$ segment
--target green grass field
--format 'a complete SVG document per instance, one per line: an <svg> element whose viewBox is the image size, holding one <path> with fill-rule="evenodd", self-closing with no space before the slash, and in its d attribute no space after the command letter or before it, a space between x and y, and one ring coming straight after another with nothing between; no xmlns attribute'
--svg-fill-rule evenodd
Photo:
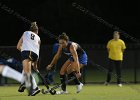
<svg viewBox="0 0 140 100"><path fill-rule="evenodd" d="M69 85L68 88L69 94L58 95L44 94L40 93L37 95L33 97L27 96L27 91L26 91L23 93L18 93L17 91L19 84L18 86L16 85L4 86L0 86L0 100L125 100L140 100L140 84L124 84L123 87L119 87L115 84L110 84L109 86L105 86L102 84L95 84L89 85L91 84L85 84L82 91L78 94L74 93L76 92L76 87L72 85ZM42 89L42 88L46 88L45 87L40 85L39 87Z"/></svg>

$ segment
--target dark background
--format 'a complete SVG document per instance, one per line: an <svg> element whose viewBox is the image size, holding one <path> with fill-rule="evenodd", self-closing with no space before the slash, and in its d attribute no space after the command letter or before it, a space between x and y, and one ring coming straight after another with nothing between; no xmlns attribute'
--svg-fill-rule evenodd
<svg viewBox="0 0 140 100"><path fill-rule="evenodd" d="M0 40L0 44L1 46L10 45L16 45L23 32L29 29L29 23L26 22L20 19L23 17L31 21L37 21L37 22L40 27L44 27L45 29L50 31L51 33L55 35L59 35L60 33L65 32L69 35L71 40L82 44L106 44L109 39L112 38L112 34L114 30L97 21L97 20L91 17L86 15L72 7L72 2L76 2L81 5L88 9L96 15L99 16L109 23L110 23L117 26L122 30L123 30L131 36L140 39L139 32L140 22L139 7L139 3L135 1L117 0L84 0L0 0L0 35L1 33ZM39 34L41 38L42 44L51 44L57 41L53 38L50 38L49 35L40 31L40 34ZM135 43L134 41L129 38L125 38L125 36L120 37L127 43ZM19 17L15 16L11 11L19 13L18 14L22 15ZM2 6L6 6L5 8Z"/></svg>

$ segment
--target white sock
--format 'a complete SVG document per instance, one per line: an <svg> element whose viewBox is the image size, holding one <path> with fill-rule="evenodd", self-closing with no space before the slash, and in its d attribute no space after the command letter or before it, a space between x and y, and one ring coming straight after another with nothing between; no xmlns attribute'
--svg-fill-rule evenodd
<svg viewBox="0 0 140 100"><path fill-rule="evenodd" d="M33 88L34 90L37 86L37 84L35 78L34 79L33 75L30 76L32 76ZM21 84L23 84L25 81L24 77L23 76ZM25 71L24 73L24 69L22 72L22 75L24 75Z"/></svg>
<svg viewBox="0 0 140 100"><path fill-rule="evenodd" d="M2 72L2 76L6 77L11 78L19 82L22 82L22 79L23 77L21 73L13 69L8 66L4 66L4 68Z"/></svg>
<svg viewBox="0 0 140 100"><path fill-rule="evenodd" d="M22 76L21 83L22 85L25 81L25 78L23 77ZM23 69L22 74L24 77L24 71Z"/></svg>
<svg viewBox="0 0 140 100"><path fill-rule="evenodd" d="M30 88L32 84L31 81L31 74L29 73L25 74L24 72L25 85L26 88Z"/></svg>
<svg viewBox="0 0 140 100"><path fill-rule="evenodd" d="M33 76L32 74L32 76L33 88L34 90L37 86L37 84L35 78Z"/></svg>

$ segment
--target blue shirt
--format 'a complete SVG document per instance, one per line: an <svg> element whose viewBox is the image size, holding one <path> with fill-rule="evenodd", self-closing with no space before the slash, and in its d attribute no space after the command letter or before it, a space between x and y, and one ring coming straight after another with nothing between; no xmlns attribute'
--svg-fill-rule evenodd
<svg viewBox="0 0 140 100"><path fill-rule="evenodd" d="M53 46L52 53L55 54L57 53L59 47L59 43L55 43Z"/></svg>

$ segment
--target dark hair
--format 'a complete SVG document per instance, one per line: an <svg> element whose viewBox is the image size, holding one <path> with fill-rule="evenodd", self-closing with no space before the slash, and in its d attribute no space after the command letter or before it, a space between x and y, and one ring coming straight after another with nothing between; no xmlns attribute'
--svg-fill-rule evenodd
<svg viewBox="0 0 140 100"><path fill-rule="evenodd" d="M31 31L35 32L38 31L38 27L36 22L32 22L30 27L30 31Z"/></svg>
<svg viewBox="0 0 140 100"><path fill-rule="evenodd" d="M119 33L121 32L117 31L114 31L113 34L116 33L120 34Z"/></svg>
<svg viewBox="0 0 140 100"><path fill-rule="evenodd" d="M58 36L58 40L63 39L67 41L69 41L69 36L65 33L63 32L62 34Z"/></svg>

